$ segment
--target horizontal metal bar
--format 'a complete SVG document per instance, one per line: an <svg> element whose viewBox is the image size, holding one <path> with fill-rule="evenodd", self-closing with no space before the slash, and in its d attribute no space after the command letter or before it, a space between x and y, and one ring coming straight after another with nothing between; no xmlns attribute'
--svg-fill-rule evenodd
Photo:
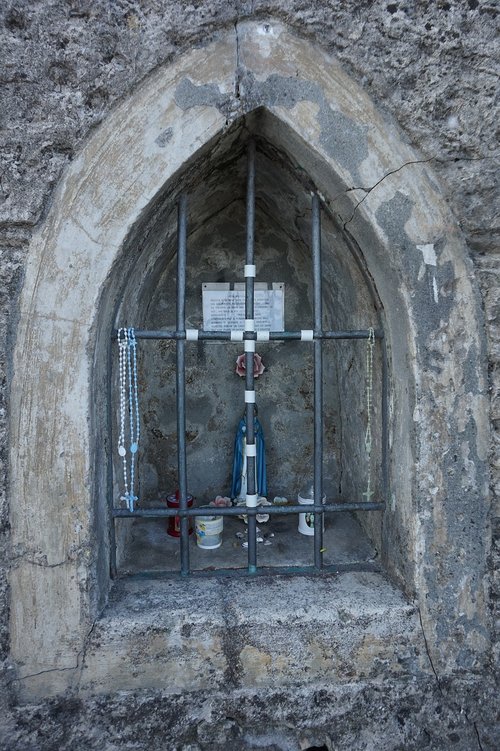
<svg viewBox="0 0 500 751"><path fill-rule="evenodd" d="M206 507L188 508L184 510L171 508L155 508L130 510L119 508L113 508L112 513L115 518L128 518L132 517L145 518L160 518L176 516L230 516L267 514L274 515L304 513L319 513L380 510L385 508L385 502L352 502L354 503L326 504L318 508L312 504L308 504L281 506L265 506L249 507L245 506L221 507Z"/></svg>
<svg viewBox="0 0 500 751"><path fill-rule="evenodd" d="M256 572L252 572L251 576L294 576L316 576L335 575L346 572L371 572L378 573L382 571L382 567L380 563L372 561L364 562L342 563L324 565L320 572L313 566L281 566L271 567L261 566L257 568ZM207 578L219 578L232 577L242 578L249 575L248 569L245 565L239 568L230 568L190 570L190 577ZM178 571L162 569L163 570L148 570L122 575L122 579L141 581L143 579L155 579L178 578Z"/></svg>
<svg viewBox="0 0 500 751"><path fill-rule="evenodd" d="M370 330L347 330L343 331L314 331L313 339L333 339L337 340L348 339L367 339L370 334ZM141 339L160 340L164 339L171 340L186 339L186 331L164 330L135 330L135 339ZM231 340L231 331L205 331L199 328L198 333L198 340L203 340L226 341ZM274 341L293 340L301 340L302 331L270 331L269 336L270 340ZM244 334L244 339L257 339L257 332L248 332ZM384 339L384 332L378 329L374 331L375 338ZM116 338L118 332L114 331L114 338Z"/></svg>

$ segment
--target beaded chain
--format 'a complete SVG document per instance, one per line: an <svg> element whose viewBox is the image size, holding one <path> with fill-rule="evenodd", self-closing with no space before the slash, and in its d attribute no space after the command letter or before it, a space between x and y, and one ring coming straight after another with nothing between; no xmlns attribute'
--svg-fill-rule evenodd
<svg viewBox="0 0 500 751"><path fill-rule="evenodd" d="M125 426L126 404L127 359L128 345L128 330L125 328L119 328L118 333L119 359L119 385L120 407L120 427L118 441L118 454L122 458L123 468L124 494L119 499L123 501L128 501L128 476L127 461L125 443Z"/></svg>
<svg viewBox="0 0 500 751"><path fill-rule="evenodd" d="M134 502L139 499L134 494L135 469L136 455L138 450L140 429L139 420L138 395L137 362L137 347L134 328L129 328L128 364L130 432L130 446L131 458L130 481L129 510L134 511Z"/></svg>
<svg viewBox="0 0 500 751"><path fill-rule="evenodd" d="M372 423L373 401L373 357L375 341L374 329L370 327L367 341L365 358L366 376L366 396L367 426L365 436L365 443L367 470L367 487L366 492L362 495L366 497L366 501L369 502L374 492L371 489L371 463L372 441Z"/></svg>
<svg viewBox="0 0 500 751"><path fill-rule="evenodd" d="M134 511L134 504L138 499L134 492L136 461L136 455L139 447L140 429L138 395L137 358L137 345L134 328L119 328L118 333L119 357L119 394L120 398L119 405L120 409L119 424L118 453L123 463L123 477L124 493L120 496L120 500L125 501L130 511ZM128 391L128 411L130 438L130 445L129 450L131 455L130 466L130 487L129 483L129 472L127 456L127 450L125 445L126 439L127 389Z"/></svg>

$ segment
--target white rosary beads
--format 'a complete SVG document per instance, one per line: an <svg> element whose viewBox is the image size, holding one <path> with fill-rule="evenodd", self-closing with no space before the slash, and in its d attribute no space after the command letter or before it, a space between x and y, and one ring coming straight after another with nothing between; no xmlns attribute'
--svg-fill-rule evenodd
<svg viewBox="0 0 500 751"><path fill-rule="evenodd" d="M134 511L134 504L138 499L134 492L136 457L139 446L140 429L138 395L137 362L137 347L134 328L119 328L118 333L119 361L119 423L118 454L122 458L123 468L123 479L124 493L120 496L120 500L125 501L130 511ZM127 410L130 438L129 450L131 455L130 464L130 490L129 486L129 473L126 443ZM128 411L127 408L127 390L128 392Z"/></svg>

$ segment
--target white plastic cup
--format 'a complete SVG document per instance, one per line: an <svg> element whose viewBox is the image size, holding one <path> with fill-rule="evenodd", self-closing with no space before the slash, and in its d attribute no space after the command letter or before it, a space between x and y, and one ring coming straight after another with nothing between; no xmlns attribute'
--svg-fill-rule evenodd
<svg viewBox="0 0 500 751"><path fill-rule="evenodd" d="M222 543L223 521L223 517L209 516L197 516L195 519L195 529L197 546L203 549L215 549L220 547Z"/></svg>
<svg viewBox="0 0 500 751"><path fill-rule="evenodd" d="M298 531L302 534L308 536L314 536L314 521L315 515L311 512L299 513L299 518ZM298 503L301 505L314 505L314 500L311 498L305 498L298 494ZM324 514L322 514L323 530L324 532ZM323 504L326 500L326 494L323 497Z"/></svg>

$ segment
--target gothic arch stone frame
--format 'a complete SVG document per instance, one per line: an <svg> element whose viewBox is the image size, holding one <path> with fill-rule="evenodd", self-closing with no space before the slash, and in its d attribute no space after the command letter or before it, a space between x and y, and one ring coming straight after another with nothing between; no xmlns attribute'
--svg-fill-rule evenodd
<svg viewBox="0 0 500 751"><path fill-rule="evenodd" d="M21 301L13 362L10 483L12 536L16 562L11 575L11 616L12 656L28 696L56 693L73 684L87 633L107 597L107 506L95 475L96 458L103 449L94 426L94 365L105 353L96 347L105 291L130 229L169 180L175 180L186 162L237 118L262 106L294 134L294 141L279 145L301 157L330 211L346 219L346 230L361 249L384 309L391 378L390 427L390 495L383 523L386 567L418 601L434 664L441 670L478 668L488 642L485 600L488 493L487 453L489 436L483 328L474 275L461 234L444 201L428 164L421 162L394 125L327 54L275 23L247 22L157 71L111 114L87 142L62 179L43 227L32 243Z"/></svg>

